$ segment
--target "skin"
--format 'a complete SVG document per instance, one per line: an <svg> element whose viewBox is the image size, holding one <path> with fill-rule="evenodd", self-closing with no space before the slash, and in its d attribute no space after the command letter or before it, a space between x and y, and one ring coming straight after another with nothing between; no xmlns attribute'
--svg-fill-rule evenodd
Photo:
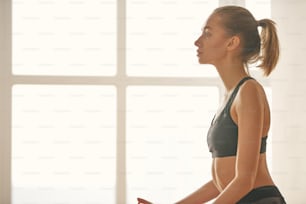
<svg viewBox="0 0 306 204"><path fill-rule="evenodd" d="M199 204L207 202L215 198L213 204L235 204L252 189L263 186L275 185L269 173L267 166L265 153L260 154L261 137L267 136L270 125L270 112L269 107L263 87L256 80L248 80L241 86L231 107L230 113L233 120L239 127L237 156L213 158L212 165L212 180L205 184L199 189L175 204ZM208 19L201 35L194 43L198 48L197 52L198 59L200 64L211 64L215 66L224 85L227 93L225 96L224 101L220 108L221 109L227 101L228 97L240 80L248 75L244 67L244 64L241 58L241 52L242 42L239 35L233 36L228 35L222 24L222 18L216 14L212 14ZM142 199L138 199L138 204L150 204L151 202Z"/></svg>

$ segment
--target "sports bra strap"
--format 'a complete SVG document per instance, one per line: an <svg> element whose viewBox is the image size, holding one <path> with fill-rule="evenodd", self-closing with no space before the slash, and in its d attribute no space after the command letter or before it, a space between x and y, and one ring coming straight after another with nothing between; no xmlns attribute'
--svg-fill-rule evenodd
<svg viewBox="0 0 306 204"><path fill-rule="evenodd" d="M239 82L236 86L227 103L226 106L225 110L228 111L229 111L230 108L236 96L241 85L246 81L250 79L254 79L253 78L248 76L246 77L245 77L239 81Z"/></svg>

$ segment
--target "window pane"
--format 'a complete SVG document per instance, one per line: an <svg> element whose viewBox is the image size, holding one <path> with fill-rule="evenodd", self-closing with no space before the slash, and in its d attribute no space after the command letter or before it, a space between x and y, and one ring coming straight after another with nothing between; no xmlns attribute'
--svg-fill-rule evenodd
<svg viewBox="0 0 306 204"><path fill-rule="evenodd" d="M206 141L206 133L210 125L213 116L217 108L219 93L218 88L214 87L151 87L133 86L128 88L127 93L127 186L128 204L134 204L137 196L142 196L149 199L157 203L172 203L198 188L211 178L211 154L209 153Z"/></svg>
<svg viewBox="0 0 306 204"><path fill-rule="evenodd" d="M61 86L27 85L18 85L13 87L13 101L12 158L12 180L13 204L27 204L31 203L40 204L70 203L77 204L107 203L115 204L116 158L116 97L115 88L110 86Z"/></svg>
<svg viewBox="0 0 306 204"><path fill-rule="evenodd" d="M54 0L43 1L31 0L13 0L13 68L13 74L38 75L114 75L116 64L116 0L92 0L88 1Z"/></svg>
<svg viewBox="0 0 306 204"><path fill-rule="evenodd" d="M245 4L247 9L253 14L256 20L259 20L265 18L271 18L271 0L245 0ZM261 61L254 63L249 65L249 67L250 71L258 74L258 73L262 74L262 70L261 69L257 67L260 63L261 65ZM259 32L261 32L261 27L258 27ZM260 79L261 78L264 76L260 75Z"/></svg>
<svg viewBox="0 0 306 204"><path fill-rule="evenodd" d="M199 66L196 54L197 47L194 44L195 40L199 37L202 32L201 30L206 21L206 19L218 5L218 1L165 1L161 0L157 1L147 0L137 1L127 0L127 71L128 75L155 76L217 76L216 70L212 66L204 65Z"/></svg>
<svg viewBox="0 0 306 204"><path fill-rule="evenodd" d="M265 18L270 18L271 16L271 0L245 0L246 2L246 8L250 10L256 19L259 20Z"/></svg>

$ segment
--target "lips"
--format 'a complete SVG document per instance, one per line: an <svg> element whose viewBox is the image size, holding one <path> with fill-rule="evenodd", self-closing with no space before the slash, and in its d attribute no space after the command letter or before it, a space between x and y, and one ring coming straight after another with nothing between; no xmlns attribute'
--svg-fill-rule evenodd
<svg viewBox="0 0 306 204"><path fill-rule="evenodd" d="M203 53L204 52L202 52L198 50L197 51L197 55L199 55Z"/></svg>

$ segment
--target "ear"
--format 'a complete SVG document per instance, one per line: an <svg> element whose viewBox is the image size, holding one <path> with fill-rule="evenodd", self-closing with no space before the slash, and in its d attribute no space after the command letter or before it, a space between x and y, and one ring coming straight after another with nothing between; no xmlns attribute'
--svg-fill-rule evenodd
<svg viewBox="0 0 306 204"><path fill-rule="evenodd" d="M241 42L239 37L235 35L236 36L232 36L229 40L227 45L227 49L230 51L237 49L240 45L240 41Z"/></svg>

